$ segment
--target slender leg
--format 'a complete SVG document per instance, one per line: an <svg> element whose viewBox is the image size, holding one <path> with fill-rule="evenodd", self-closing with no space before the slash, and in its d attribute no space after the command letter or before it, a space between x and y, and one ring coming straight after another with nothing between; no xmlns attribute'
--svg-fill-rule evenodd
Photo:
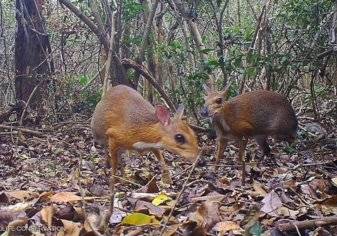
<svg viewBox="0 0 337 236"><path fill-rule="evenodd" d="M248 142L248 138L243 137L239 142L239 157L240 161L242 164L242 185L246 184L245 183L246 172L245 167L245 150Z"/></svg>
<svg viewBox="0 0 337 236"><path fill-rule="evenodd" d="M270 155L270 151L271 151L269 146L267 142L267 135L258 135L254 137L255 140L259 146L263 153L263 155L268 156Z"/></svg>
<svg viewBox="0 0 337 236"><path fill-rule="evenodd" d="M216 158L215 165L215 171L218 170L218 165L220 161L220 159L223 155L225 149L227 145L227 140L221 137L218 137L217 142Z"/></svg>
<svg viewBox="0 0 337 236"><path fill-rule="evenodd" d="M115 143L113 139L109 137L108 144L109 152L109 156L110 154L108 161L111 168L112 172L111 171L112 176L115 176L117 171L118 165L118 152L119 152L118 148Z"/></svg>
<svg viewBox="0 0 337 236"><path fill-rule="evenodd" d="M113 138L110 135L108 138L108 146L110 155L109 162L110 165L112 170L111 172L110 181L110 207L109 212L105 215L104 220L102 223L104 223L103 227L101 226L101 230L103 228L104 230L105 232L108 228L109 220L113 213L114 207L115 184L115 177L118 165L118 147L115 142Z"/></svg>
<svg viewBox="0 0 337 236"><path fill-rule="evenodd" d="M152 151L156 157L159 161L162 167L162 178L163 182L167 184L171 184L173 183L168 169L162 153L162 151L156 149L152 149Z"/></svg>

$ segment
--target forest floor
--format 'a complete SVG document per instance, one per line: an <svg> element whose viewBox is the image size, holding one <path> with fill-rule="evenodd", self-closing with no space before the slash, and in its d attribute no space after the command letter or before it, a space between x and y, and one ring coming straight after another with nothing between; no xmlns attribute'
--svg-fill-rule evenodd
<svg viewBox="0 0 337 236"><path fill-rule="evenodd" d="M337 217L333 217L337 212L337 120L332 116L326 116L318 123L303 115L299 120L300 126L298 139L292 148L283 143L272 143L272 152L275 158L274 163L260 157L259 150L254 142L250 142L246 150L247 164L247 178L244 187L241 183L237 148L233 145L228 146L218 170L214 171L214 156L215 142L207 139L206 135L201 135L200 140L206 149L187 184L185 189L175 206L178 195L191 169L191 164L178 157L166 152L165 156L173 181L171 186L165 184L160 181L161 169L159 164L152 154L142 156L135 153L123 154L124 175L117 180L113 215L110 219L110 235L160 235L164 225L168 221L163 235L337 235ZM109 174L106 168L105 151L101 148L93 149L89 120L73 119L72 121L46 126L37 133L23 132L18 134L16 126L12 130L4 128L2 123L0 138L0 235L71 235L95 235L92 230L97 229L102 221L102 215L109 210ZM315 223L300 224L305 220L315 220ZM168 220L168 213L174 208L172 217Z"/></svg>

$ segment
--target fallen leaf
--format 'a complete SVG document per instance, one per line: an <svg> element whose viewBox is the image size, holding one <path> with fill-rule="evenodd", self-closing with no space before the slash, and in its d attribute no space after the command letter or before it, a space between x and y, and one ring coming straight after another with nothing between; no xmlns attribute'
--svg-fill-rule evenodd
<svg viewBox="0 0 337 236"><path fill-rule="evenodd" d="M289 217L293 219L296 219L296 217L299 213L299 211L292 210L286 207L282 206L281 208L280 206L277 210L278 215L286 217Z"/></svg>
<svg viewBox="0 0 337 236"><path fill-rule="evenodd" d="M120 210L117 208L115 208L112 215L111 214L110 221L109 219L110 224L117 224L121 222L122 222L124 216L125 218L126 214L125 212Z"/></svg>
<svg viewBox="0 0 337 236"><path fill-rule="evenodd" d="M165 212L165 209L162 208L154 205L148 202L140 200L139 199L136 203L135 207L135 211L137 211L137 212L145 210L149 212L148 213L155 216L159 218L163 218L162 217Z"/></svg>
<svg viewBox="0 0 337 236"><path fill-rule="evenodd" d="M59 192L50 197L50 201L52 202L59 203L65 203L69 202L80 201L81 199L81 197L72 192Z"/></svg>
<svg viewBox="0 0 337 236"><path fill-rule="evenodd" d="M234 233L235 230L235 233L240 232L241 232L242 234L243 230L237 223L230 221L221 221L223 222L218 222L213 228L214 231L219 232L220 235L225 235L225 233L232 231Z"/></svg>
<svg viewBox="0 0 337 236"><path fill-rule="evenodd" d="M57 234L57 236L79 236L82 228L81 223L76 223L71 221L65 220L61 220L63 224L63 228Z"/></svg>
<svg viewBox="0 0 337 236"><path fill-rule="evenodd" d="M17 199L23 202L24 201L30 200L39 196L39 194L34 192L28 191L19 190L17 191L13 191L5 192L6 195L11 198Z"/></svg>
<svg viewBox="0 0 337 236"><path fill-rule="evenodd" d="M124 225L128 225L139 226L151 224L159 224L159 221L154 217L156 216L152 216L141 213L136 213L138 212L127 215L123 220L122 223Z"/></svg>
<svg viewBox="0 0 337 236"><path fill-rule="evenodd" d="M155 197L152 201L152 203L153 205L158 206L168 201L169 201L173 200L168 196L164 194L159 194L159 195Z"/></svg>
<svg viewBox="0 0 337 236"><path fill-rule="evenodd" d="M192 203L193 202L208 201L210 201L221 202L226 196L217 192L212 192L206 195L207 196L195 197L191 198Z"/></svg>
<svg viewBox="0 0 337 236"><path fill-rule="evenodd" d="M184 223L180 226L180 228L182 232L183 230L182 235L191 236L205 236L207 235L203 227L199 226L197 222L193 221L189 221Z"/></svg>
<svg viewBox="0 0 337 236"><path fill-rule="evenodd" d="M335 177L331 179L332 183L336 188L337 186L337 177Z"/></svg>
<svg viewBox="0 0 337 236"><path fill-rule="evenodd" d="M46 223L49 228L52 226L52 220L55 210L53 206L49 206L45 207L40 211L42 220Z"/></svg>
<svg viewBox="0 0 337 236"><path fill-rule="evenodd" d="M147 184L139 189L138 192L151 193L158 193L159 191L159 190L155 177L153 177Z"/></svg>
<svg viewBox="0 0 337 236"><path fill-rule="evenodd" d="M254 190L253 194L257 196L264 197L268 194L267 193L263 188L262 184L256 181L254 181L252 186Z"/></svg>
<svg viewBox="0 0 337 236"><path fill-rule="evenodd" d="M216 202L209 201L207 202L203 202L200 207L198 207L197 211L190 214L189 219L196 222L202 227L206 229L206 231L212 227L221 220L220 217L219 208L219 204Z"/></svg>
<svg viewBox="0 0 337 236"><path fill-rule="evenodd" d="M258 222L256 222L253 226L249 228L249 233L253 236L261 236L263 232L263 229L260 223Z"/></svg>
<svg viewBox="0 0 337 236"><path fill-rule="evenodd" d="M282 206L282 204L281 200L278 195L278 194L273 191L272 191L266 195L262 201L263 205L261 209L261 211L262 211L272 216L277 216L276 211L278 208Z"/></svg>

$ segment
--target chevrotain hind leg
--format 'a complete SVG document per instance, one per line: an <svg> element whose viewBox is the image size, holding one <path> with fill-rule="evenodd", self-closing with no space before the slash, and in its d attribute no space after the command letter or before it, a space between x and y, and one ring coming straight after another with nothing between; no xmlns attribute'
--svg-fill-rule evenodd
<svg viewBox="0 0 337 236"><path fill-rule="evenodd" d="M117 171L118 165L118 160L119 152L118 147L115 142L113 138L109 137L108 140L108 144L109 156L110 154L108 161L111 168L112 173L111 171L112 176L115 176Z"/></svg>
<svg viewBox="0 0 337 236"><path fill-rule="evenodd" d="M239 144L239 158L242 164L242 185L246 184L245 183L246 172L245 165L245 150L248 142L248 138L242 137L238 144Z"/></svg>
<svg viewBox="0 0 337 236"><path fill-rule="evenodd" d="M270 150L271 152L269 145L267 141L267 135L256 135L258 136L254 136L255 141L256 141L260 148L263 153L263 156L269 156L270 154Z"/></svg>
<svg viewBox="0 0 337 236"><path fill-rule="evenodd" d="M171 184L173 183L167 166L163 156L163 152L159 150L155 149L151 150L159 161L161 165L162 169L162 181L167 184Z"/></svg>
<svg viewBox="0 0 337 236"><path fill-rule="evenodd" d="M221 137L218 137L217 142L217 148L215 158L216 156L215 165L215 171L217 171L219 166L218 165L220 161L220 158L222 158L224 151L227 145L227 140Z"/></svg>

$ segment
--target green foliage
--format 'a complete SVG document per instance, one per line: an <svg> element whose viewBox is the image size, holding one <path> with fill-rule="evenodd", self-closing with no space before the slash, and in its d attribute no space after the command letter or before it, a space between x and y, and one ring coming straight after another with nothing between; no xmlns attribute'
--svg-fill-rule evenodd
<svg viewBox="0 0 337 236"><path fill-rule="evenodd" d="M91 78L87 75L80 75L76 77L69 77L65 82L66 94L67 92L68 96L73 96L74 98L73 103L72 101L72 106L75 112L84 111L86 111L91 112L99 101L101 97L101 90L96 91L98 90L93 91L89 90L85 90L79 93L78 91L86 85L87 85Z"/></svg>
<svg viewBox="0 0 337 236"><path fill-rule="evenodd" d="M124 20L128 21L133 19L139 15L140 13L144 11L144 9L143 5L138 2L140 1L132 0L123 0L124 6L124 12L123 16Z"/></svg>
<svg viewBox="0 0 337 236"><path fill-rule="evenodd" d="M183 56L185 49L181 43L182 42L176 41L172 41L171 43L167 44L158 44L156 48L156 51L161 57L170 59L171 58L175 57L179 58L179 57Z"/></svg>
<svg viewBox="0 0 337 236"><path fill-rule="evenodd" d="M316 30L319 26L320 18L324 17L333 4L333 0L288 0L283 2L285 3L281 7L279 11L278 17L282 20L286 21L290 25L305 29L306 28L311 27Z"/></svg>

